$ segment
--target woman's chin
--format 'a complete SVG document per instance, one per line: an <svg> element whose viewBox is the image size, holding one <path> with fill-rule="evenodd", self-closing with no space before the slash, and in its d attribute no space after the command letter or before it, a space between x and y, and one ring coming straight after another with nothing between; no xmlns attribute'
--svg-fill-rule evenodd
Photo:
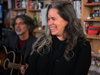
<svg viewBox="0 0 100 75"><path fill-rule="evenodd" d="M56 35L56 33L51 33L51 35Z"/></svg>

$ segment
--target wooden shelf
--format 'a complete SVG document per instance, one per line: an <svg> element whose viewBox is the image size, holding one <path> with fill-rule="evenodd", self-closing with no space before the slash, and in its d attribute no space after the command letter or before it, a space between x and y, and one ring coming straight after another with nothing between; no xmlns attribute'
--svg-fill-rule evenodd
<svg viewBox="0 0 100 75"><path fill-rule="evenodd" d="M87 30L85 28L85 24L90 24L92 26L96 26L100 27L100 17L99 19L100 15L99 17L95 17L95 19L87 19L88 15L89 17L91 12L94 8L95 9L99 10L100 5L100 1L99 3L88 3L87 4L88 0L80 0L82 1L81 4L82 2L81 11L82 13L81 14L82 18L81 16L81 22L84 29L82 30ZM92 35L86 34L86 38L90 41L91 49L93 51L97 53L100 48L100 35ZM86 22L88 23L85 23Z"/></svg>
<svg viewBox="0 0 100 75"><path fill-rule="evenodd" d="M38 26L37 28L35 28L34 32L37 33L43 33L45 31L43 30L39 30Z"/></svg>
<svg viewBox="0 0 100 75"><path fill-rule="evenodd" d="M89 21L100 22L100 19L87 19L85 20L83 21Z"/></svg>
<svg viewBox="0 0 100 75"><path fill-rule="evenodd" d="M86 37L89 39L95 39L100 40L100 35L88 35L87 33Z"/></svg>
<svg viewBox="0 0 100 75"><path fill-rule="evenodd" d="M93 57L100 60L100 55L96 56L92 56L93 59Z"/></svg>
<svg viewBox="0 0 100 75"><path fill-rule="evenodd" d="M35 28L34 32L33 30L33 35L37 37L39 37L43 32L44 34L44 30L42 28L40 31L38 26L37 28Z"/></svg>
<svg viewBox="0 0 100 75"><path fill-rule="evenodd" d="M40 1L50 1L48 0L37 0Z"/></svg>
<svg viewBox="0 0 100 75"><path fill-rule="evenodd" d="M40 9L31 9L28 11L35 12L40 12L42 10Z"/></svg>
<svg viewBox="0 0 100 75"><path fill-rule="evenodd" d="M83 5L88 6L100 6L100 2L96 3L86 3Z"/></svg>
<svg viewBox="0 0 100 75"><path fill-rule="evenodd" d="M26 8L14 8L13 10L15 11L26 10Z"/></svg>

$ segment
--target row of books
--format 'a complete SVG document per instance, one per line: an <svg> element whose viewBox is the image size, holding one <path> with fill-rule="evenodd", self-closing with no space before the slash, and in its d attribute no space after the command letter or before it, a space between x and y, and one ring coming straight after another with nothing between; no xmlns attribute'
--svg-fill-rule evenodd
<svg viewBox="0 0 100 75"><path fill-rule="evenodd" d="M16 11L12 13L13 17L13 18L17 16L18 15L22 15L22 14L26 15L27 14L26 11L17 11L16 13Z"/></svg>
<svg viewBox="0 0 100 75"><path fill-rule="evenodd" d="M19 8L26 8L27 6L27 0L8 0L8 9Z"/></svg>

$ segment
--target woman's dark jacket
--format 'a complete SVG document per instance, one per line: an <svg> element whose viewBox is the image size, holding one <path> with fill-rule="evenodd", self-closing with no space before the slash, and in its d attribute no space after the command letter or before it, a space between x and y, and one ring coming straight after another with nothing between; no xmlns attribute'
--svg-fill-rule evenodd
<svg viewBox="0 0 100 75"><path fill-rule="evenodd" d="M64 51L66 46L66 43L64 41L60 41L56 38L54 38L53 41L52 49L51 50L48 54L40 55L36 52L33 52L32 56L29 59L29 66L26 71L25 74L26 75L87 75L91 62L91 49L90 45L88 41L84 42L82 41L78 41L77 45L74 48L71 52L70 51L68 56L73 56L69 61L65 59L64 55ZM73 54L74 52L74 56Z"/></svg>

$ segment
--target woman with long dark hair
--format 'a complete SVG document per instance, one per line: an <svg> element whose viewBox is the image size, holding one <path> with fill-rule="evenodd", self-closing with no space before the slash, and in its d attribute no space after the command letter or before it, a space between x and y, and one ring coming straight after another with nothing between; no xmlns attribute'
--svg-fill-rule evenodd
<svg viewBox="0 0 100 75"><path fill-rule="evenodd" d="M85 36L82 29L81 24L77 18L72 4L70 2L58 1L57 1L48 6L47 15L47 20L48 24L45 29L45 33L40 36L35 43L34 43L32 52L31 53L31 57L29 61L29 66L26 70L25 75L87 75L91 62L91 48L89 43L85 37Z"/></svg>

